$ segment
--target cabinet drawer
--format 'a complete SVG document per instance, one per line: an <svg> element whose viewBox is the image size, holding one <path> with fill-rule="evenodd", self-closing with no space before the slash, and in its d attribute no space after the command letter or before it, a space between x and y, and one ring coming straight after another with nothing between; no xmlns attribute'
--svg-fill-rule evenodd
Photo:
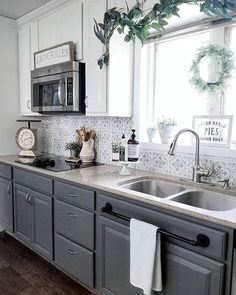
<svg viewBox="0 0 236 295"><path fill-rule="evenodd" d="M203 234L207 236L210 240L210 244L207 248L192 246L185 243L178 242L175 238L170 240L176 244L180 243L193 251L218 259L225 260L227 252L227 231L220 230L200 224L196 221L196 222L189 221L183 218L171 215L172 211L163 213L163 211L157 207L152 209L145 208L125 201L116 199L104 194L99 194L98 196L97 209L99 213L109 218L117 220L119 222L125 222L120 218L113 217L107 214L101 213L101 209L105 206L106 203L110 203L113 207L113 211L126 216L144 221L155 225L169 232L191 240L196 240L197 234Z"/></svg>
<svg viewBox="0 0 236 295"><path fill-rule="evenodd" d="M63 269L69 274L70 274L80 281L93 288L94 284L94 261L93 252L90 251L72 242L61 236L56 234L55 239L55 261L57 265Z"/></svg>
<svg viewBox="0 0 236 295"><path fill-rule="evenodd" d="M28 187L48 194L52 194L53 192L53 188L52 179L36 174L15 168L14 167L13 173L14 181L20 184L22 184Z"/></svg>
<svg viewBox="0 0 236 295"><path fill-rule="evenodd" d="M92 213L69 204L63 202L55 199L55 214L54 212L55 220L55 231L65 237L92 250L94 249L94 213Z"/></svg>
<svg viewBox="0 0 236 295"><path fill-rule="evenodd" d="M0 177L4 177L3 178L11 180L12 178L12 168L9 166L4 164L0 164Z"/></svg>
<svg viewBox="0 0 236 295"><path fill-rule="evenodd" d="M94 192L90 190L82 188L72 185L57 181L55 181L54 188L54 192L55 196L61 198L66 201L72 204L76 205L80 205L87 208L92 209L96 208L95 207Z"/></svg>

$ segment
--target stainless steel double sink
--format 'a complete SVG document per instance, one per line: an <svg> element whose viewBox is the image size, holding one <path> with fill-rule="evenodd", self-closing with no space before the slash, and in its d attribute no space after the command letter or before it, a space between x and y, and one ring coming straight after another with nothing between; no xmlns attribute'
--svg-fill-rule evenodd
<svg viewBox="0 0 236 295"><path fill-rule="evenodd" d="M190 189L180 185L166 181L159 180L157 179L147 178L145 179L138 179L127 182L120 183L120 187L133 191L142 193L153 196L170 200L175 202L180 203L194 207L215 211L227 211L236 208L236 197L235 197L221 193L218 193L210 191L203 191L195 189Z"/></svg>

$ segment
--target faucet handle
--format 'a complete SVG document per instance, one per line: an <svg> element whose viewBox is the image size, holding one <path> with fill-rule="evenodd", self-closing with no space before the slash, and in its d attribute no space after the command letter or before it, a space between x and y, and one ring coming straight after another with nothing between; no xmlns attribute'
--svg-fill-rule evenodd
<svg viewBox="0 0 236 295"><path fill-rule="evenodd" d="M230 178L228 177L226 177L222 180L218 181L219 183L223 183L223 188L226 189L231 189L230 184Z"/></svg>
<svg viewBox="0 0 236 295"><path fill-rule="evenodd" d="M209 170L208 168L208 173L207 177L210 177L214 174L215 170L215 164L213 163L210 168Z"/></svg>
<svg viewBox="0 0 236 295"><path fill-rule="evenodd" d="M205 180L209 177L210 177L214 174L215 170L215 164L213 163L209 169L206 167L202 168L203 172L204 170L203 176Z"/></svg>

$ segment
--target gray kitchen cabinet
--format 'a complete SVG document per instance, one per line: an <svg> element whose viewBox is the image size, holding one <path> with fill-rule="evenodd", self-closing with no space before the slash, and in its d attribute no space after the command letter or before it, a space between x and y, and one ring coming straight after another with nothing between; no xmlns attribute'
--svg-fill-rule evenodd
<svg viewBox="0 0 236 295"><path fill-rule="evenodd" d="M54 194L56 198L76 206L92 210L94 210L95 206L95 195L94 191L80 187L79 186L66 183L59 181L55 181L54 184Z"/></svg>
<svg viewBox="0 0 236 295"><path fill-rule="evenodd" d="M23 169L14 168L13 171L13 178L14 182L23 186L25 186L36 191L52 195L53 191L53 184L52 179L46 176L39 174L33 173L29 171L21 170Z"/></svg>
<svg viewBox="0 0 236 295"><path fill-rule="evenodd" d="M12 167L9 166L4 164L0 164L0 177L6 179L11 180L12 178Z"/></svg>
<svg viewBox="0 0 236 295"><path fill-rule="evenodd" d="M97 248L98 246L97 253L97 287L99 294L110 295L133 295L138 294L138 289L131 285L129 281L129 266L130 254L129 245L130 247L129 238L129 227L125 226L114 221L100 216L97 219Z"/></svg>
<svg viewBox="0 0 236 295"><path fill-rule="evenodd" d="M11 232L13 231L13 206L12 189L12 185L11 181L0 178L0 225L8 231Z"/></svg>
<svg viewBox="0 0 236 295"><path fill-rule="evenodd" d="M54 227L55 235L54 233L55 245L55 263L67 273L71 275L76 279L93 289L94 286L94 262L95 232L94 225L95 213L90 211L95 209L95 195L94 191L74 185L70 183L66 183L59 181L54 181L54 193L55 197L54 208Z"/></svg>
<svg viewBox="0 0 236 295"><path fill-rule="evenodd" d="M163 267L163 291L157 294L164 295L219 295L223 294L223 284L222 284L224 277L224 264L193 252L186 249L170 243L166 243L163 247L163 259L162 263Z"/></svg>
<svg viewBox="0 0 236 295"><path fill-rule="evenodd" d="M41 253L44 257L52 258L52 243L53 238L52 223L52 197L39 193L31 191L32 198L31 201L32 211L33 209L32 218L32 228L33 226L32 235L32 246L37 252Z"/></svg>
<svg viewBox="0 0 236 295"><path fill-rule="evenodd" d="M186 246L173 239L169 240L162 236L162 260L163 282L163 291L155 294L166 295L224 295L229 294L224 290L225 270L225 264L224 260L218 261L210 257L197 253L201 247ZM129 273L130 249L129 236L129 223L121 218L112 216L106 213L101 212L101 208L103 207L107 200L106 196L98 199L98 209L101 213L97 218L97 266L96 270L97 278L97 288L100 294L107 295L143 295L143 291L131 285L129 281L130 276ZM109 198L114 210L114 211L127 216L132 217L132 211L136 218L155 224L155 220L153 217L153 211L142 208L137 209L137 206L114 199ZM163 227L168 225L170 215L163 215L162 213L161 218ZM124 210L129 211L129 215L122 212ZM154 214L158 215L158 211ZM181 225L181 218L179 222ZM187 237L185 233L183 236ZM212 237L212 244L214 240ZM221 247L221 245L216 246Z"/></svg>
<svg viewBox="0 0 236 295"><path fill-rule="evenodd" d="M47 258L52 259L53 254L52 245L52 199L51 197L34 191L22 186L14 184L14 205L15 227L15 234L17 238L34 249L41 254Z"/></svg>
<svg viewBox="0 0 236 295"><path fill-rule="evenodd" d="M22 186L16 185L14 185L14 212L15 230L15 234L17 238L26 244L30 245L31 243L32 229L31 225L32 215L32 211L30 205L29 207L28 199L30 195L31 190Z"/></svg>
<svg viewBox="0 0 236 295"><path fill-rule="evenodd" d="M79 244L91 250L94 250L94 213L85 210L58 200L55 200L54 205L54 222L55 232L69 239L74 242Z"/></svg>
<svg viewBox="0 0 236 295"><path fill-rule="evenodd" d="M94 253L67 239L60 235L56 234L55 237L55 263L62 269L68 273L81 282L92 288L94 287Z"/></svg>

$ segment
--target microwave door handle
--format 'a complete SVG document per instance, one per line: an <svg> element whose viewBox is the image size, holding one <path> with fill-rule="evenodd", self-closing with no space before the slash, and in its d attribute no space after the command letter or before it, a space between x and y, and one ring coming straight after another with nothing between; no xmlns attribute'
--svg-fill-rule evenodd
<svg viewBox="0 0 236 295"><path fill-rule="evenodd" d="M65 78L65 93L64 91L65 95L65 101L64 99L65 103L65 106L69 105L68 104L68 95L67 91L68 87L68 80L69 79Z"/></svg>
<svg viewBox="0 0 236 295"><path fill-rule="evenodd" d="M59 81L58 91L58 95L59 101L61 106L65 106L65 93L64 95L65 91L64 92L63 90L63 86L64 88L65 86L65 81L62 81L65 79L63 79ZM65 88L64 89L65 90Z"/></svg>

